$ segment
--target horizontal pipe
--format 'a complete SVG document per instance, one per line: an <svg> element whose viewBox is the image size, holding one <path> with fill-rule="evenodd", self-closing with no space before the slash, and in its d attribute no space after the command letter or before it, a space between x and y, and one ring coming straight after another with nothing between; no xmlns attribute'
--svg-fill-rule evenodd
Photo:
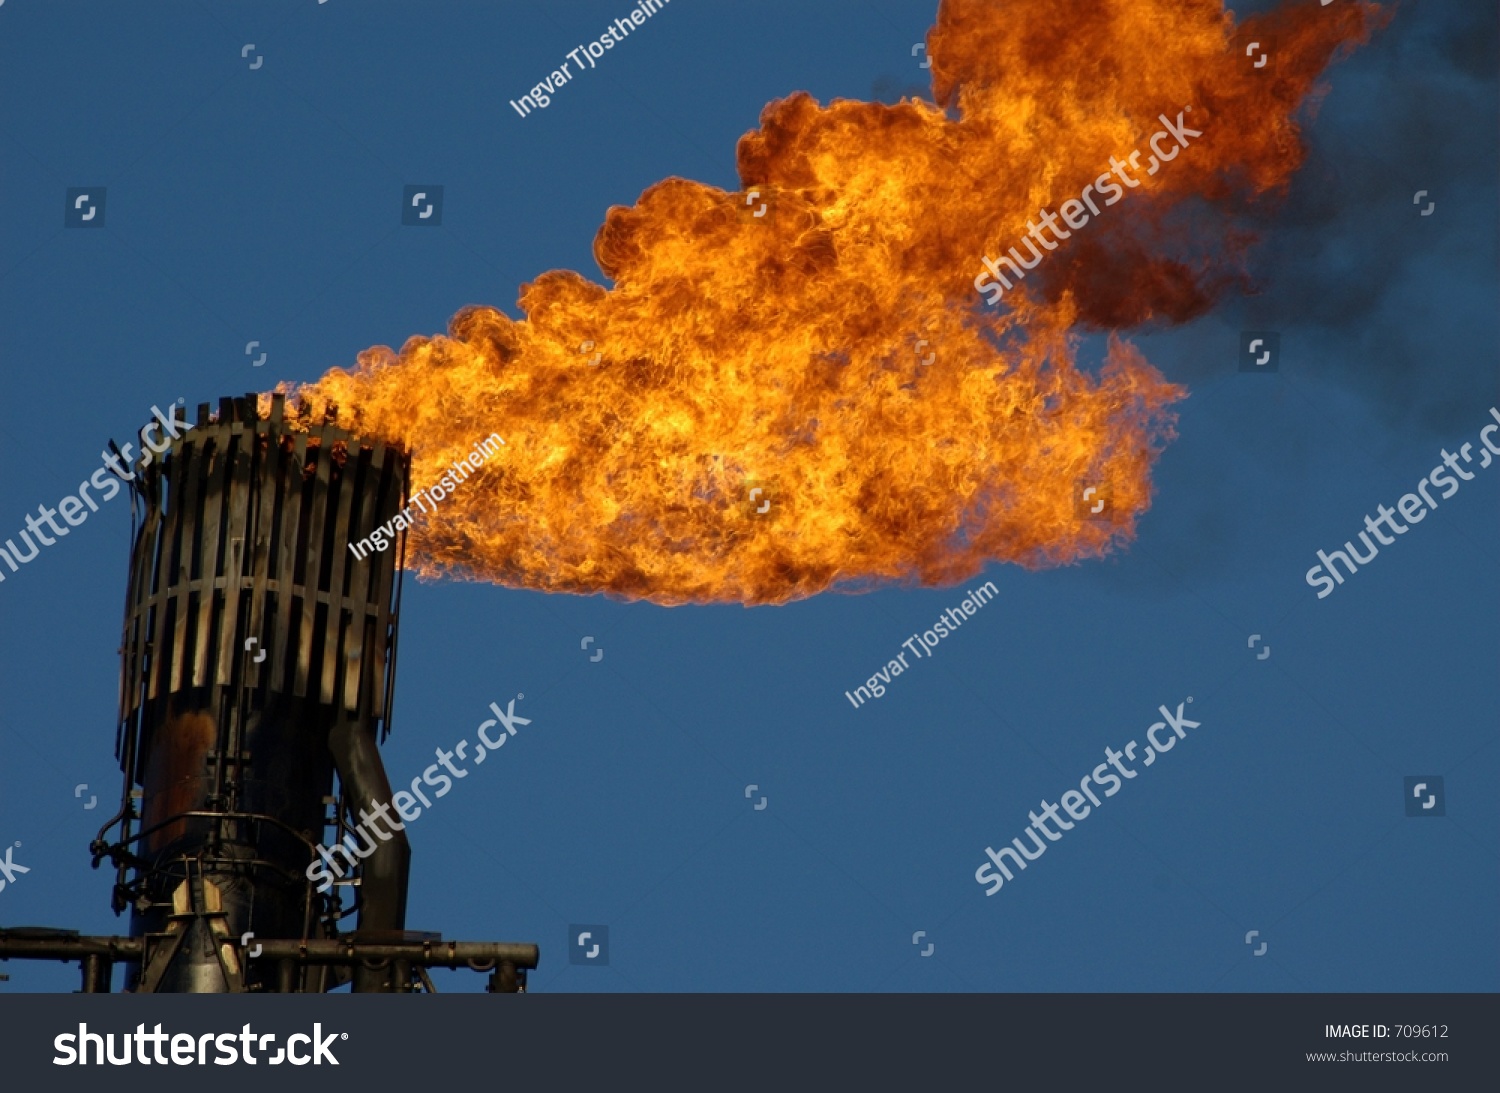
<svg viewBox="0 0 1500 1093"><path fill-rule="evenodd" d="M106 957L115 960L140 961L144 948L144 938L112 936L14 936L12 931L0 930L0 958L79 960L89 956Z"/></svg>
<svg viewBox="0 0 1500 1093"><path fill-rule="evenodd" d="M264 940L256 938L254 943L262 948L262 957L298 959L307 964L341 964L359 961L388 959L409 961L415 965L457 968L471 964L512 963L519 968L536 969L539 959L539 948L536 944L500 942L365 942L323 939L305 941L291 940Z"/></svg>
<svg viewBox="0 0 1500 1093"><path fill-rule="evenodd" d="M532 943L433 941L376 942L336 939L282 940L254 938L252 945L260 947L260 959L291 959L303 964L351 964L369 960L404 960L420 966L458 968L476 964L514 964L517 968L536 969L539 959L539 947ZM0 959L12 958L80 960L88 956L105 956L115 960L140 961L145 939L115 936L66 936L44 937L15 936L13 931L0 930Z"/></svg>

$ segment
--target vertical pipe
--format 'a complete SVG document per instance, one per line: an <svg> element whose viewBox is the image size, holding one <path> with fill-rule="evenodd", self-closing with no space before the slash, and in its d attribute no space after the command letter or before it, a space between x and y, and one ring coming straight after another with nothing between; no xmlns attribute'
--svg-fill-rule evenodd
<svg viewBox="0 0 1500 1093"><path fill-rule="evenodd" d="M501 961L491 975L487 989L489 993L519 993L524 983L524 972L519 970L514 962L508 961Z"/></svg>
<svg viewBox="0 0 1500 1093"><path fill-rule="evenodd" d="M99 954L89 954L84 956L81 962L82 980L81 993L110 993L113 962Z"/></svg>
<svg viewBox="0 0 1500 1093"><path fill-rule="evenodd" d="M389 837L381 840L372 830L358 831L348 839L362 847L373 847L362 862L360 886L361 898L358 932L361 937L373 938L404 930L411 849L403 831L386 829L375 816L375 826ZM329 746L352 813L351 822L361 809L372 814L372 805L390 802L393 795L376 745L373 724L340 717L329 732ZM389 989L390 969L359 966L354 973L354 992L381 992Z"/></svg>

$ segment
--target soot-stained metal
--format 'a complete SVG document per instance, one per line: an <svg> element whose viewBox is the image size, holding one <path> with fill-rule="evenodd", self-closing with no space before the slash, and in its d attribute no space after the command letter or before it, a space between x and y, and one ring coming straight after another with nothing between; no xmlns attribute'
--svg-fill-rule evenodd
<svg viewBox="0 0 1500 1093"><path fill-rule="evenodd" d="M217 414L200 404L197 421L156 458L144 456L129 468L135 523L126 601L116 753L124 775L120 808L91 844L94 864L114 863L113 909L132 914L129 937L91 937L49 928L0 929L0 957L77 960L86 993L111 990L113 963L125 963L124 989L143 993L324 992L350 982L355 992L432 991L429 967L465 967L491 972L490 991L519 992L540 957L534 943L444 942L439 935L405 929L410 852L403 830L391 830L349 876L320 894L307 875L320 845L333 846L355 829L357 809L393 798L377 745L391 731L404 535L396 548L359 557L347 548L400 512L410 493L410 454L321 421L292 416L279 393L262 417L256 395L221 400Z"/></svg>

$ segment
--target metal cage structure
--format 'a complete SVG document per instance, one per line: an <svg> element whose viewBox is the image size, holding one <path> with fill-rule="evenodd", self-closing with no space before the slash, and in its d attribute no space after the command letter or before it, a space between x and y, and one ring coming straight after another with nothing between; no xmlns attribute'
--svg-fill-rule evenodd
<svg viewBox="0 0 1500 1093"><path fill-rule="evenodd" d="M388 550L357 555L350 547L400 512L410 493L410 457L398 448L356 437L331 420L288 419L285 398L277 394L262 417L258 395L222 399L216 415L200 404L197 420L158 452L142 452L128 470L135 516L125 610L116 752L124 777L120 807L91 844L94 865L114 863L113 910L132 912L129 938L85 938L66 930L0 930L0 955L80 961L85 991L109 990L113 962L127 962L126 989L141 992L322 992L349 982L359 992L432 990L428 966L467 967L491 972L491 991L521 991L539 956L535 944L452 942L404 928L410 853L403 830L384 831L365 854L347 854L350 872L323 894L313 887L312 866L329 847L343 847L359 807L393 798L376 743L390 732L405 534ZM357 913L357 930L341 933L340 920ZM340 889L357 894L345 908Z"/></svg>

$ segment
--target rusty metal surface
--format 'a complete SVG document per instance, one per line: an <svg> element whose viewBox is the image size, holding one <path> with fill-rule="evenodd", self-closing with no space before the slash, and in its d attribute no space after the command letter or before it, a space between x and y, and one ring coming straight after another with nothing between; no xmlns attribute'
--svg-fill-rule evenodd
<svg viewBox="0 0 1500 1093"><path fill-rule="evenodd" d="M122 646L121 707L116 751L126 778L120 811L95 841L94 853L116 862L115 910L134 907L132 934L158 935L166 929L166 896L188 876L223 893L222 928L312 939L332 934L340 909L313 896L303 872L327 821L322 801L332 792L335 765L346 793L368 794L370 789L329 742L335 723L371 741L390 725L396 551L371 552L361 559L347 548L401 511L410 463L405 452L357 438L327 421L289 420L283 397L275 396L263 418L254 394L220 400L216 415L200 404L197 421L156 458L130 466L141 513L133 545ZM383 845L390 862L371 863L373 887L359 890L361 925L370 911L384 928L403 924L407 858ZM195 982L212 969L176 967L187 958L157 950L143 985ZM210 978L241 990L235 974Z"/></svg>
<svg viewBox="0 0 1500 1093"><path fill-rule="evenodd" d="M400 512L410 489L410 456L398 449L358 439L328 422L289 421L279 394L262 418L254 394L198 406L198 420L152 462L132 465L135 531L126 594L116 752L125 776L120 809L90 846L97 866L106 857L116 865L115 912L132 909L131 937L88 937L61 930L0 928L0 956L78 961L86 993L108 991L113 963L128 965L127 990L204 992L323 991L352 980L355 990L431 991L430 966L491 972L490 991L519 992L540 958L536 944L450 941L404 930L409 851L400 833L358 866L359 929L343 933L339 892L318 896L304 872L331 822L340 835L350 801L391 796L375 739L390 728L404 533L386 550L359 556L348 549ZM330 796L336 767L344 801ZM255 949L238 948L253 933Z"/></svg>

